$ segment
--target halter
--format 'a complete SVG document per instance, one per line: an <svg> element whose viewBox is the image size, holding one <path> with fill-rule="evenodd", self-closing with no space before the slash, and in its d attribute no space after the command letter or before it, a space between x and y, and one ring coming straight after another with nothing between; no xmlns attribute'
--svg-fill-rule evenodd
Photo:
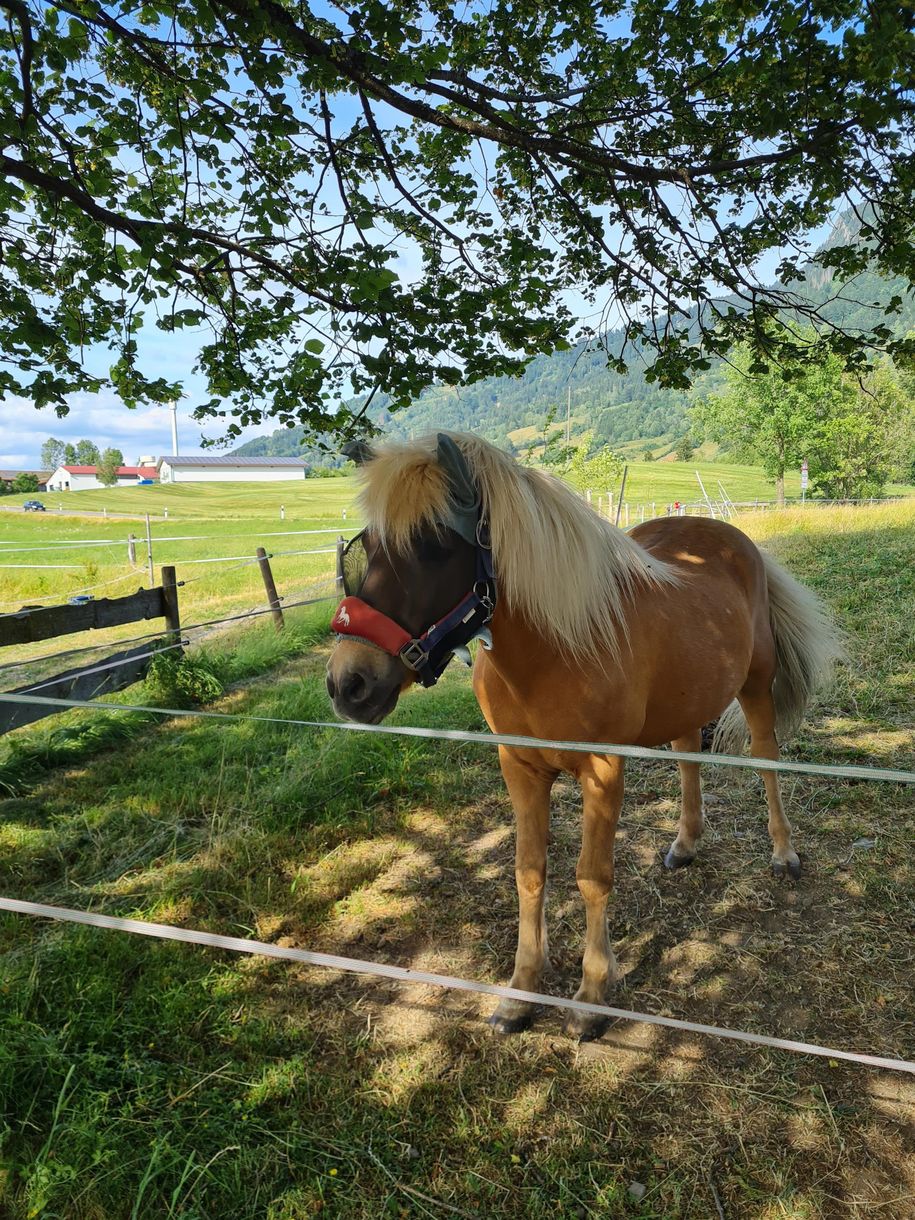
<svg viewBox="0 0 915 1220"><path fill-rule="evenodd" d="M455 607L432 625L420 637L413 637L393 619L370 606L355 594L350 594L346 560L353 547L362 547L364 531L351 540L344 554L344 590L347 594L341 602L331 623L331 628L339 638L351 638L378 648L389 655L398 658L417 675L417 679L426 687L434 686L458 649L462 649L482 631L492 618L497 596L488 528L484 520L478 516L473 536L476 553L476 579L471 589Z"/></svg>

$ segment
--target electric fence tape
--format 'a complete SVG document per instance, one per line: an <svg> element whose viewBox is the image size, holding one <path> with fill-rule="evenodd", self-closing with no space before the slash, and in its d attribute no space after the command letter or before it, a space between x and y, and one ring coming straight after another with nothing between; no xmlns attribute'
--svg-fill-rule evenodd
<svg viewBox="0 0 915 1220"><path fill-rule="evenodd" d="M752 1033L550 995L364 960L308 951L250 939L232 937L152 922L107 916L91 912L0 897L0 908L10 912L198 945L238 953L283 959L318 967L393 980L399 983L427 985L440 988L482 994L614 1019L640 1022L688 1033L697 1033L766 1047L856 1063L872 1067L915 1074L915 1062Z"/></svg>

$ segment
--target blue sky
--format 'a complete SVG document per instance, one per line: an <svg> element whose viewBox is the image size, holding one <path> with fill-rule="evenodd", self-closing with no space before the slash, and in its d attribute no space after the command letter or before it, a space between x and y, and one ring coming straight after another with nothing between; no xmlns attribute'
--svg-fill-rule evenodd
<svg viewBox="0 0 915 1220"><path fill-rule="evenodd" d="M86 438L94 441L101 449L111 446L121 449L128 464L133 464L140 455L160 455L171 452L171 413L167 407L128 409L110 392L97 395L77 395L72 398L70 414L59 420L52 409L38 410L25 399L9 398L0 403L0 468L38 468L41 445L50 436L65 442ZM201 436L219 439L223 432L218 424L210 425L204 434L200 424L190 418L191 402L180 403L178 414L179 448L183 454L201 451ZM268 426L248 429L237 443L272 430ZM175 349L173 359L178 366L183 354ZM191 368L192 354L188 351L186 368Z"/></svg>

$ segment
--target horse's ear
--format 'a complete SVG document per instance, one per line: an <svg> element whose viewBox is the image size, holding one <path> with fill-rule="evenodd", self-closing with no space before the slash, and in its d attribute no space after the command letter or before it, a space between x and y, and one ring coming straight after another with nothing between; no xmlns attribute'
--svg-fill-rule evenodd
<svg viewBox="0 0 915 1220"><path fill-rule="evenodd" d="M438 433L437 455L439 463L447 473L452 493L452 500L457 506L469 508L478 506L479 497L467 461L457 444L446 433Z"/></svg>
<svg viewBox="0 0 915 1220"><path fill-rule="evenodd" d="M449 480L451 506L449 518L445 523L469 543L475 546L480 512L480 496L466 459L457 444L445 433L439 433L437 454L439 463L445 471Z"/></svg>
<svg viewBox="0 0 915 1220"><path fill-rule="evenodd" d="M359 439L347 442L341 446L341 453L347 458L355 462L355 464L360 466L371 460L375 456L374 451L369 442L363 439Z"/></svg>

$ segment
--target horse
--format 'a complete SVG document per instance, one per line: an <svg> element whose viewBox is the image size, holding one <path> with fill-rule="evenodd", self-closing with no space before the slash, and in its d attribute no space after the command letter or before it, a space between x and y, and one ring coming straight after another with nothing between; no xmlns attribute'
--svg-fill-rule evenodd
<svg viewBox="0 0 915 1220"><path fill-rule="evenodd" d="M601 517L558 477L519 463L490 443L469 434L441 433L363 453L361 506L367 526L347 551L343 600L331 625L338 635L327 668L326 687L338 716L367 723L380 723L414 681L432 686L453 655L480 636L473 667L473 689L491 731L553 740L658 746L669 742L676 751L699 751L702 727L719 718L713 749L735 752L749 742L751 756L773 760L842 650L840 636L819 600L737 528L720 520L689 517L656 518L625 533ZM607 906L614 879L614 838L623 800L623 759L616 755L575 753L545 745L539 748L499 747L500 766L516 817L515 871L520 921L511 987L538 993L548 951L544 904L551 787L563 771L581 783L583 819L576 878L587 916L579 1000L603 1005L618 972L608 933ZM681 809L675 838L663 860L670 870L692 863L704 825L699 764L680 760ZM801 866L781 800L777 772L763 770L774 875L799 878ZM537 1011L531 1003L503 998L489 1021L502 1034L525 1029ZM580 1040L601 1036L607 1019L570 1010L564 1031Z"/></svg>

